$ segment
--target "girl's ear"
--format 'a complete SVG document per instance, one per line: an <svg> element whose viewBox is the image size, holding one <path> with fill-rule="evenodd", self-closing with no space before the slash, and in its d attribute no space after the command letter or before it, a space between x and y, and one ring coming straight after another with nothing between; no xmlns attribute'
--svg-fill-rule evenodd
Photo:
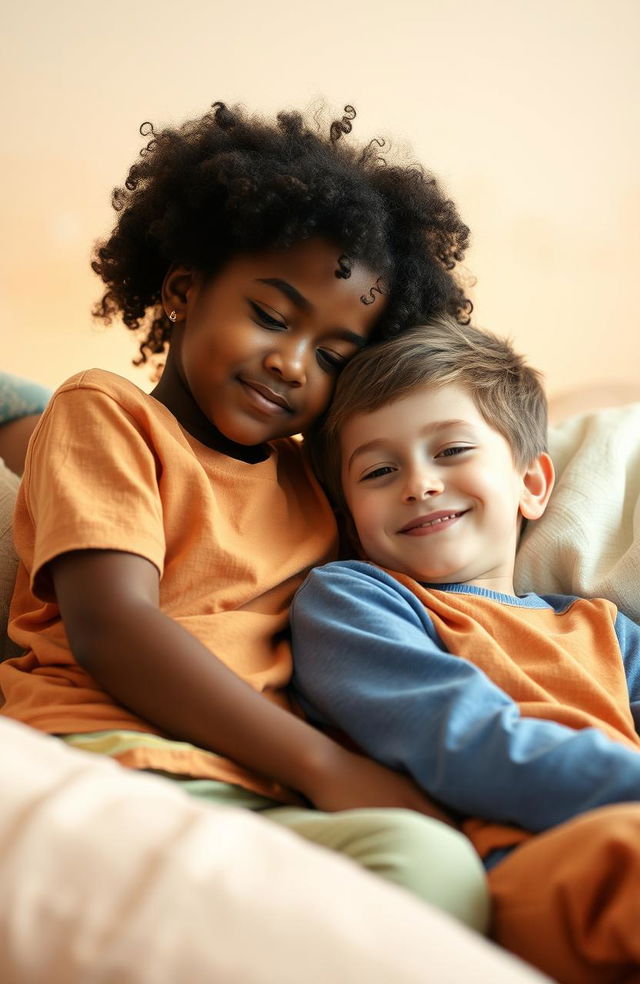
<svg viewBox="0 0 640 984"><path fill-rule="evenodd" d="M545 510L554 485L555 475L553 463L549 455L543 452L534 458L525 471L523 477L523 486L519 504L519 510L524 519L533 520L540 518Z"/></svg>
<svg viewBox="0 0 640 984"><path fill-rule="evenodd" d="M173 322L183 321L186 315L189 291L195 280L195 273L184 266L171 266L164 279L161 292L162 305L165 313Z"/></svg>

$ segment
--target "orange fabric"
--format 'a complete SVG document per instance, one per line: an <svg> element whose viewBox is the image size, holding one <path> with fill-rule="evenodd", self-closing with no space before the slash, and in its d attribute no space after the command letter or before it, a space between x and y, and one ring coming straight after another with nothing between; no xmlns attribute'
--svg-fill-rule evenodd
<svg viewBox="0 0 640 984"><path fill-rule="evenodd" d="M478 595L428 589L404 574L388 571L391 575L413 592L428 610L437 633L448 650L482 669L490 679L518 703L523 716L551 720L575 729L595 727L615 740L639 751L640 744L629 705L628 689L614 624L617 612L616 606L605 600L575 599L561 615L552 610L528 609L494 601ZM518 845L533 836L523 829L473 818L463 824L463 829L483 858L494 849Z"/></svg>
<svg viewBox="0 0 640 984"><path fill-rule="evenodd" d="M600 808L537 836L513 852L488 875L494 904L493 936L499 943L541 969L562 984L620 984L640 979L640 804L624 804Z"/></svg>
<svg viewBox="0 0 640 984"><path fill-rule="evenodd" d="M20 563L11 610L10 635L28 654L0 665L0 687L6 700L2 713L47 732L64 734L122 728L157 733L151 725L116 704L73 659L47 574L46 564L62 552L92 548L119 550L144 556L160 570L160 607L262 694L288 708L284 689L291 675L289 644L284 639L291 597L311 566L332 559L336 544L335 522L326 500L303 461L299 443L292 440L274 442L269 460L250 465L213 451L189 436L165 407L126 380L107 372L92 370L73 377L57 391L44 414L31 447L15 513L15 537ZM275 787L225 759L195 752L188 773L233 782L273 797ZM143 760L129 764L171 771L172 765L158 752L151 763L147 749Z"/></svg>

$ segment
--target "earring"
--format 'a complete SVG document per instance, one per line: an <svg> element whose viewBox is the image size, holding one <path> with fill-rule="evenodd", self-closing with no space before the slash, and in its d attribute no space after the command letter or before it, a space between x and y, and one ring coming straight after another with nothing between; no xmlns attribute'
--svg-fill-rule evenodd
<svg viewBox="0 0 640 984"><path fill-rule="evenodd" d="M168 314L169 320L173 323L175 323L177 319L177 314L175 310L173 310Z"/></svg>

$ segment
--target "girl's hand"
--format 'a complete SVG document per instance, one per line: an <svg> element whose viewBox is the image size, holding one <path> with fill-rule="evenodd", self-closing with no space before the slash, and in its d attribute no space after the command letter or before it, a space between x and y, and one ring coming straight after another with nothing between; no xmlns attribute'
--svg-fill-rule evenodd
<svg viewBox="0 0 640 984"><path fill-rule="evenodd" d="M394 771L364 756L350 752L338 745L327 768L321 768L304 793L318 809L330 812L356 808L373 807L400 808L413 810L455 826L455 822L424 793L408 775Z"/></svg>

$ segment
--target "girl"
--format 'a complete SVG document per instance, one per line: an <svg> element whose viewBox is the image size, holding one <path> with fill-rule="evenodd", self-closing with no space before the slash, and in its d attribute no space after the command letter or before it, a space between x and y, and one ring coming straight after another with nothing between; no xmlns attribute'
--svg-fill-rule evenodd
<svg viewBox="0 0 640 984"><path fill-rule="evenodd" d="M466 318L471 306L451 274L467 243L468 231L433 179L413 165L388 166L379 156L379 141L360 149L345 142L354 114L351 109L322 136L292 112L267 123L217 103L204 118L158 132L144 125L150 140L112 200L118 216L112 236L97 249L92 267L107 286L96 312L105 320L118 313L130 329L142 331L139 362L166 352L164 371L151 396L113 374L94 369L71 378L52 398L31 445L16 511L15 534L20 563L12 607L11 637L28 652L0 667L5 714L134 768L152 770L179 780L194 794L255 809L320 843L341 851L481 928L486 904L480 868L467 844L452 828L418 813L441 816L406 777L382 768L316 731L292 712L286 692L291 670L287 623L289 600L311 566L331 559L337 542L334 519L293 435L305 432L328 405L338 371L360 347L440 310Z"/></svg>

